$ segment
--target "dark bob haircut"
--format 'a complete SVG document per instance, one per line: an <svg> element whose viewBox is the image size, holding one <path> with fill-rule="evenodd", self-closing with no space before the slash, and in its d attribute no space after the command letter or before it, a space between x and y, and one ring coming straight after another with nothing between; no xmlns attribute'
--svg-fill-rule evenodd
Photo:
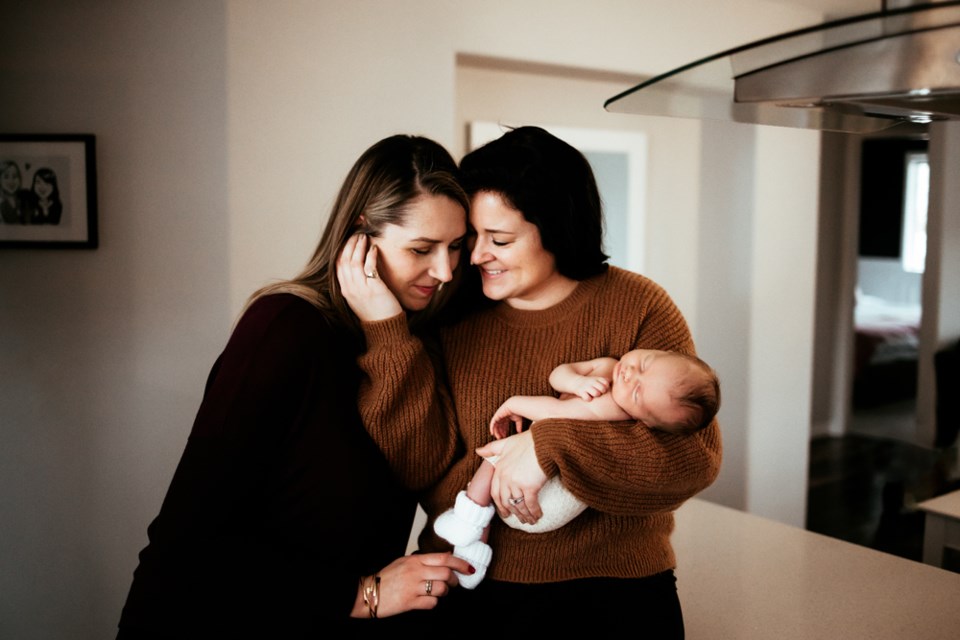
<svg viewBox="0 0 960 640"><path fill-rule="evenodd" d="M544 248L554 256L558 271L571 279L582 280L603 272L607 269L608 256L603 252L603 232L604 224L601 198L592 169L583 154L574 147L539 127L525 126L509 130L499 138L467 154L460 162L463 184L470 197L481 191L497 192L528 221L538 228Z"/></svg>

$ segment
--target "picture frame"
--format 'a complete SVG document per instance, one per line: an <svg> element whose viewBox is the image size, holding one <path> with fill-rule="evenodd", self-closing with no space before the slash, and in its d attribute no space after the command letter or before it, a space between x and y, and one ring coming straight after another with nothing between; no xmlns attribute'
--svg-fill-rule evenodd
<svg viewBox="0 0 960 640"><path fill-rule="evenodd" d="M0 248L34 248L41 249L74 248L95 249L98 245L95 138L93 134L0 134Z"/></svg>

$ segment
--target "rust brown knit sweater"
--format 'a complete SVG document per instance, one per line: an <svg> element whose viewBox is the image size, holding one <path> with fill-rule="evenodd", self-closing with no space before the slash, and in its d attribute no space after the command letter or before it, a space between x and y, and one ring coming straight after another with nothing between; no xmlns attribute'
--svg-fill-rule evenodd
<svg viewBox="0 0 960 640"><path fill-rule="evenodd" d="M457 492L465 488L481 459L472 452L489 441L488 422L495 409L510 395L552 395L548 377L556 364L605 356L617 357L636 347L695 352L688 326L666 291L646 277L611 267L607 273L582 282L570 296L550 309L524 312L502 304L474 315L442 333L442 343L453 405L440 387L423 345L409 334L402 316L364 325L369 349L360 362L371 378L361 391L361 410L368 430L384 451L394 470L413 488L426 489L421 502L430 519L419 540L421 551L447 550L450 546L432 532L432 519L453 505ZM673 435L635 425L554 419L537 422L532 430L538 461L548 477L558 473L565 486L590 507L578 518L553 532L531 534L510 528L494 517L489 541L495 553L487 578L528 584L592 577L644 577L676 566L670 536L674 526L673 509L714 482L721 463L721 439L717 421L693 436ZM466 456L454 455L459 438Z"/></svg>

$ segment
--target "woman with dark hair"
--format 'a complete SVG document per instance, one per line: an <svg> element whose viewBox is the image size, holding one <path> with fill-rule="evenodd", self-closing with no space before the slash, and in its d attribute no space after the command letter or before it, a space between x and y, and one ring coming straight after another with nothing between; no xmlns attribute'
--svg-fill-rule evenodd
<svg viewBox="0 0 960 640"><path fill-rule="evenodd" d="M36 170L33 177L32 186L32 201L34 209L31 220L31 224L47 224L56 225L60 223L63 209L56 174L52 169L44 167Z"/></svg>
<svg viewBox="0 0 960 640"><path fill-rule="evenodd" d="M714 482L721 463L721 438L716 419L693 435L669 433L635 424L565 419L540 420L524 431L490 443L489 422L497 407L512 395L552 395L548 373L561 362L625 353L638 348L696 354L687 323L665 290L646 277L607 265L602 246L603 220L601 200L591 168L581 152L539 127L519 127L463 157L460 167L471 201L470 220L476 234L470 258L482 288L461 287L460 315L441 331L445 371L417 368L416 341L397 314L385 315L386 305L344 290L370 338L361 363L371 379L362 386L361 406L375 399L381 411L365 415L365 426L386 453L419 435L420 451L387 455L392 466L403 469L445 438L463 439L467 452L421 500L429 520L419 538L420 550L434 552L451 547L432 530L435 519L453 504L482 459L497 456L491 491L500 515L533 524L542 516L537 495L549 477L555 477L588 508L564 527L531 535L494 519L489 529L490 562L486 579L473 590L458 589L435 610L452 629L483 616L495 616L497 629L542 634L585 628L606 638L630 625L645 638L683 638L683 621L674 572L676 561L670 541L676 507ZM439 420L436 413L448 385L454 407ZM407 384L400 391L389 384L406 373ZM362 255L349 266L353 273L364 268Z"/></svg>
<svg viewBox="0 0 960 640"><path fill-rule="evenodd" d="M363 636L397 629L407 611L431 609L458 583L454 571L470 573L469 564L445 551L404 556L416 510L414 490L426 487L442 470L432 458L452 458L454 443L440 443L424 469L414 469L400 481L362 425L356 398L362 374L356 360L365 347L359 323L344 301L336 276L336 259L359 232L379 251L379 259L362 278L386 289L398 302L404 326L419 336L451 291L459 270L468 204L455 161L444 148L427 138L399 135L381 140L363 153L347 175L311 260L297 277L263 287L251 296L211 373L189 438L159 513L147 530L149 542L142 552L119 624L119 638L302 638Z"/></svg>

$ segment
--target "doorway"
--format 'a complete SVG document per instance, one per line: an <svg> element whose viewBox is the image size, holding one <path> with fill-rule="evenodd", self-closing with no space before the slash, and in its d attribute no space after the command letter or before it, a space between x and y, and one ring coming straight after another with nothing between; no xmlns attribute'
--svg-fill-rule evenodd
<svg viewBox="0 0 960 640"><path fill-rule="evenodd" d="M870 436L913 442L916 436L916 412L920 326L922 315L922 281L926 248L926 220L929 185L928 141L925 137L912 135L896 137L868 137L861 141L858 247L854 308L854 345L850 432Z"/></svg>

